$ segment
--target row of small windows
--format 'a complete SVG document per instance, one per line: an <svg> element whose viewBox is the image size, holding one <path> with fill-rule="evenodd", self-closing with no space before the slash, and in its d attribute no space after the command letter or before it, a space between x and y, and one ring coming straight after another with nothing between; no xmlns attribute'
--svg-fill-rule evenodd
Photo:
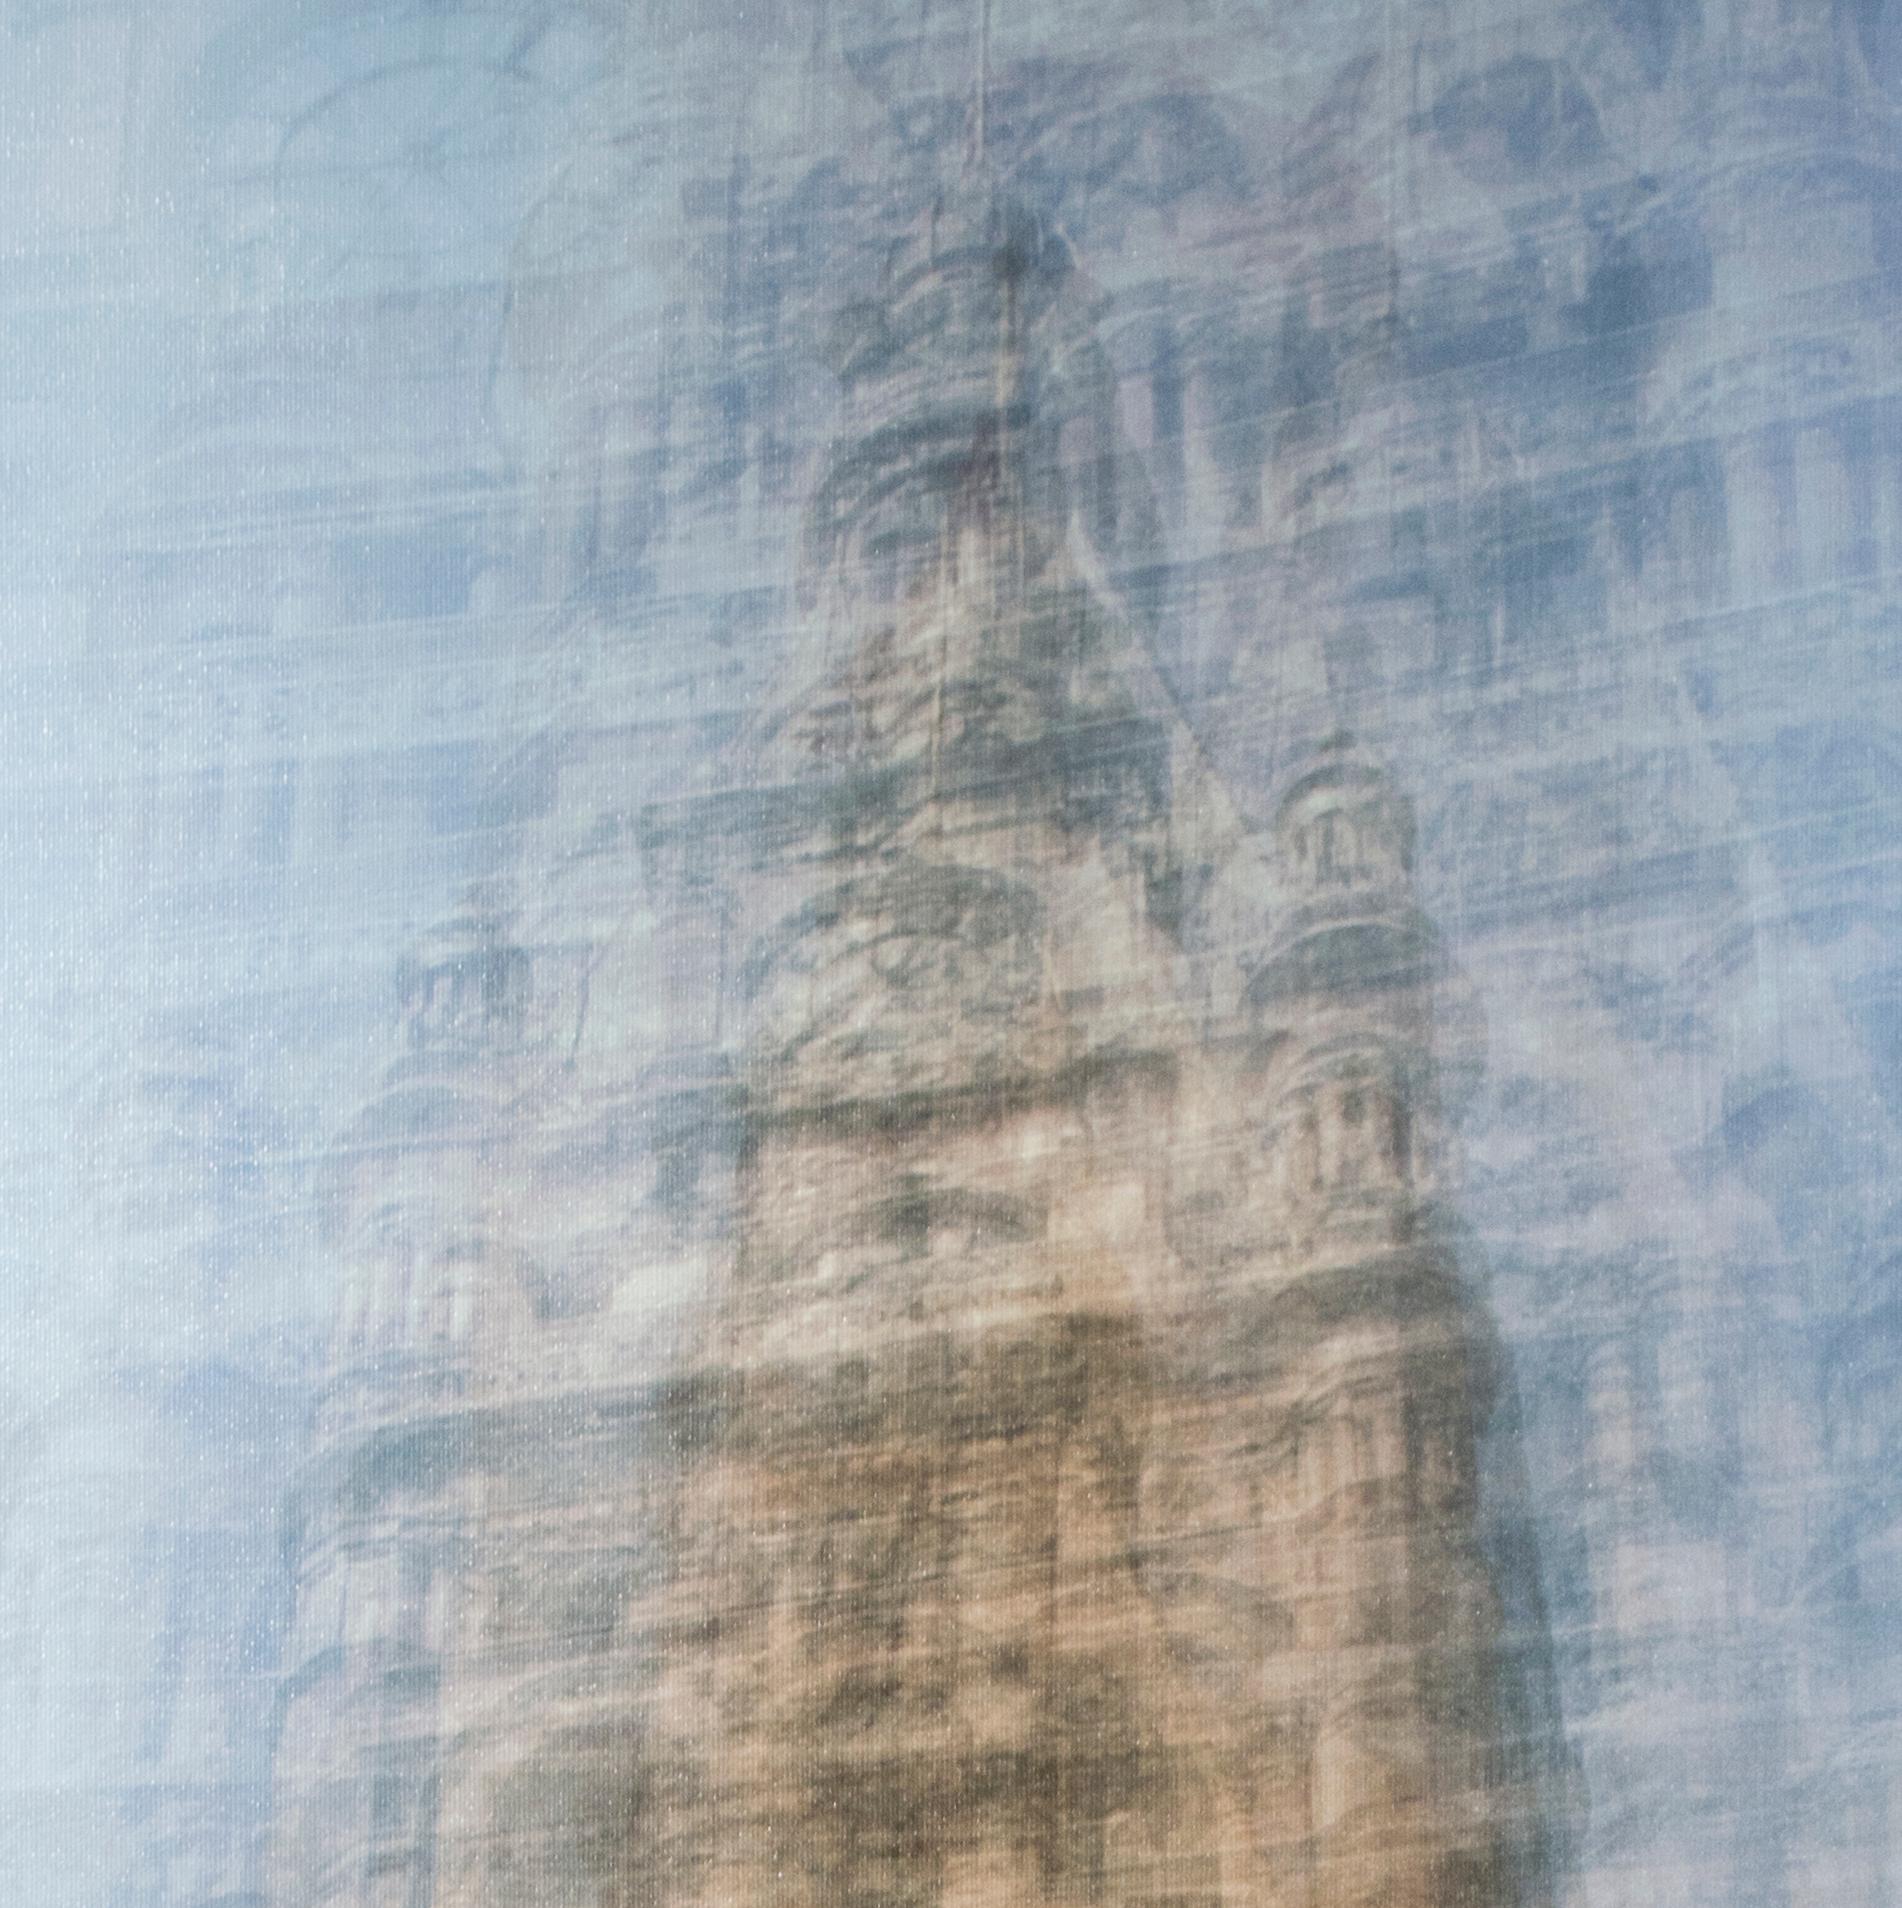
<svg viewBox="0 0 1902 1908"><path fill-rule="evenodd" d="M487 753L474 743L411 751L394 764L378 757L373 767L360 761L315 774L295 757L284 756L242 774L215 763L188 776L174 801L172 826L160 828L182 860L270 868L341 849L399 845L417 836L414 818L419 812L430 838L480 832L506 819L491 792Z"/></svg>
<svg viewBox="0 0 1902 1908"><path fill-rule="evenodd" d="M1303 1093L1281 1140L1280 1169L1291 1192L1328 1191L1360 1185L1410 1185L1417 1169L1415 1124L1405 1096L1378 1078L1352 1078L1325 1083Z"/></svg>

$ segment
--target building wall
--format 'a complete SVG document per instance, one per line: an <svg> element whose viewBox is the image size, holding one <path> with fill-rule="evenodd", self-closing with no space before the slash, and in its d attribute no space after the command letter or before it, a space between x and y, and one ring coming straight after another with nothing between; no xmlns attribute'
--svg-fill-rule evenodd
<svg viewBox="0 0 1902 1908"><path fill-rule="evenodd" d="M689 1382L749 1219L745 1055L762 929L802 879L772 867L827 817L788 805L759 739L774 712L811 707L922 534L899 510L866 535L870 416L851 376L890 250L945 188L982 157L1076 258L1039 395L1080 587L1132 636L1230 828L1265 840L1313 749L1344 728L1414 809L1413 892L1444 954L1428 1033L1448 1227L1501 1348L1474 1490L1527 1739L1544 1744L1553 1885L1583 1903L1881 1903L1897 1888L1894 1170L1902 1081L1894 862L1902 447L1892 338L1900 28L1877 2L1155 8L997 0L984 11L827 0L745 10L21 7L0 24L0 289L7 657L0 824L7 1099L0 1370L0 1677L10 1692L2 1864L35 1903L475 1899L471 1849L624 1902L648 1885L620 1830L535 1862L647 1783L646 1819L690 1820L671 1764L592 1691L605 1662L685 1663L665 1585L713 1407ZM1240 972L1287 920L1270 880L1206 898L1197 946ZM1168 991L1218 1021L1220 983L1172 971ZM1110 921L1116 885L1078 881L1076 907ZM1157 1380L1163 1418L1213 1408Z"/></svg>

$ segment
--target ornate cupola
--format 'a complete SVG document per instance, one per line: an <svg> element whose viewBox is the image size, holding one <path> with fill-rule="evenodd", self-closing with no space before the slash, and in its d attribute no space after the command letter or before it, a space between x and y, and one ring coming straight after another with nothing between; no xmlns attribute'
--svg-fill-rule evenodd
<svg viewBox="0 0 1902 1908"><path fill-rule="evenodd" d="M1415 987L1431 976L1433 961L1433 933L1413 894L1414 821L1411 806L1396 790L1389 775L1346 735L1328 740L1282 798L1273 827L1274 858L1284 906L1251 985L1251 997L1264 1012L1323 996L1382 994Z"/></svg>
<svg viewBox="0 0 1902 1908"><path fill-rule="evenodd" d="M1434 1117L1431 986L1441 962L1436 936L1413 895L1413 811L1382 768L1345 736L1328 741L1283 797L1273 826L1273 861L1282 907L1248 991L1258 1037L1277 1052L1270 1151L1296 1251L1328 1259L1337 1252L1406 1244L1417 1232L1431 1191Z"/></svg>

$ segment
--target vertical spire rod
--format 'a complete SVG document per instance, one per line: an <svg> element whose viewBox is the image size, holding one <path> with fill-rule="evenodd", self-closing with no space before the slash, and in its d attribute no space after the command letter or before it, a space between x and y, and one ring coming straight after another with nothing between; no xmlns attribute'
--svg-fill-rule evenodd
<svg viewBox="0 0 1902 1908"><path fill-rule="evenodd" d="M974 166L981 168L985 162L987 133L987 106L989 74L992 0L978 0L978 42L971 156Z"/></svg>

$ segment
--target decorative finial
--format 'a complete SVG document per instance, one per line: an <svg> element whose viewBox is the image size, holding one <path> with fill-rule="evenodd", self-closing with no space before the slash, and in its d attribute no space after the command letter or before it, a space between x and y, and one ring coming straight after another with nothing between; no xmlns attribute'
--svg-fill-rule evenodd
<svg viewBox="0 0 1902 1908"><path fill-rule="evenodd" d="M967 160L967 171L981 171L986 161L987 118L992 0L978 0L977 64L972 112L972 135Z"/></svg>

